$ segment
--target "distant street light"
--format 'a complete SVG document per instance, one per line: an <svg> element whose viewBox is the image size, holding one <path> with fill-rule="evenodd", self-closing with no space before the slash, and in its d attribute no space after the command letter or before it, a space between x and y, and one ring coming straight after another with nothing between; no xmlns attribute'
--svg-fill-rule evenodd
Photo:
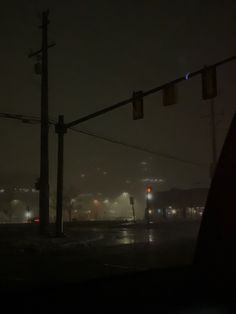
<svg viewBox="0 0 236 314"><path fill-rule="evenodd" d="M25 216L27 217L25 218L30 218L31 217L31 213L30 212L26 212Z"/></svg>
<svg viewBox="0 0 236 314"><path fill-rule="evenodd" d="M151 186L147 186L146 189L146 212L145 210L147 223L149 226L150 220L150 216L151 212L150 207L150 202L149 202L152 198L152 191L153 191Z"/></svg>
<svg viewBox="0 0 236 314"><path fill-rule="evenodd" d="M27 206L26 209L25 217L27 218L27 222L29 222L29 218L31 217L31 212L29 206Z"/></svg>

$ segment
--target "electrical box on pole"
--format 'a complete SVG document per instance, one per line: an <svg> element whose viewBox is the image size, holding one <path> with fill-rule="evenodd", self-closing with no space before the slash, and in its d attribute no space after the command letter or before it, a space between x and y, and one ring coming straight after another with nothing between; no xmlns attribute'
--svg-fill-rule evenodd
<svg viewBox="0 0 236 314"><path fill-rule="evenodd" d="M202 97L204 100L209 99L215 98L217 95L217 84L216 67L212 67L214 66L210 67L205 67L202 72Z"/></svg>
<svg viewBox="0 0 236 314"><path fill-rule="evenodd" d="M137 91L139 92L133 92L133 120L143 119L143 114L144 116L143 109L143 92L141 91Z"/></svg>
<svg viewBox="0 0 236 314"><path fill-rule="evenodd" d="M175 84L168 84L170 85L166 85L163 89L163 105L166 106L172 105L177 103L177 92Z"/></svg>

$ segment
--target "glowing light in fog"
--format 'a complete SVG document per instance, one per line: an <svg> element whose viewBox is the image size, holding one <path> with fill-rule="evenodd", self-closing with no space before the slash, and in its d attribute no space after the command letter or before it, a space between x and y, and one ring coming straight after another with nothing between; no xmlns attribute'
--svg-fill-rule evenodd
<svg viewBox="0 0 236 314"><path fill-rule="evenodd" d="M30 218L31 217L31 213L30 212L26 212L25 214L26 218Z"/></svg>
<svg viewBox="0 0 236 314"><path fill-rule="evenodd" d="M19 204L19 200L12 200L12 203L15 205Z"/></svg>
<svg viewBox="0 0 236 314"><path fill-rule="evenodd" d="M93 199L93 204L97 206L98 204L99 206L99 201L95 199L94 201Z"/></svg>

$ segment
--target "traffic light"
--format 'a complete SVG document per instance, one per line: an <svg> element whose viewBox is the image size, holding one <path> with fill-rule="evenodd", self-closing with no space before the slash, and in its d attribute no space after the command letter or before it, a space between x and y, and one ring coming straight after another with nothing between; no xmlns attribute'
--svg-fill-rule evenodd
<svg viewBox="0 0 236 314"><path fill-rule="evenodd" d="M204 100L209 99L215 98L217 95L217 82L216 71L216 67L205 67L202 72L202 97Z"/></svg>
<svg viewBox="0 0 236 314"><path fill-rule="evenodd" d="M142 91L137 91L139 92L133 92L133 120L143 119L143 95Z"/></svg>
<svg viewBox="0 0 236 314"><path fill-rule="evenodd" d="M175 84L169 84L164 87L162 91L163 95L163 105L166 106L172 105L177 103L177 93Z"/></svg>
<svg viewBox="0 0 236 314"><path fill-rule="evenodd" d="M152 193L152 187L151 186L147 186L146 191L146 193Z"/></svg>

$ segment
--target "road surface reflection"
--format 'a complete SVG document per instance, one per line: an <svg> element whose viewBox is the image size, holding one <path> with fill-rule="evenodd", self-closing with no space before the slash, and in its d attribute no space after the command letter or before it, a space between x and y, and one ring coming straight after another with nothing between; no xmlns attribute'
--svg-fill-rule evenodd
<svg viewBox="0 0 236 314"><path fill-rule="evenodd" d="M157 242L158 238L158 232L159 231L150 229L142 230L123 229L118 231L116 231L118 232L112 236L110 241L111 241L113 245L129 244L142 243L150 243Z"/></svg>

